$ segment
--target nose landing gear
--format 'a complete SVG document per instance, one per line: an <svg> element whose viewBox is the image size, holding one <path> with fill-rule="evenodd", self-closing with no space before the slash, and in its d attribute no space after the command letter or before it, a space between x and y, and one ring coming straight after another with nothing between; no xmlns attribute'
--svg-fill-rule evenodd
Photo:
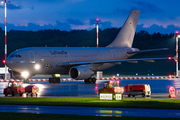
<svg viewBox="0 0 180 120"><path fill-rule="evenodd" d="M23 79L23 83L28 83L29 85L29 79Z"/></svg>

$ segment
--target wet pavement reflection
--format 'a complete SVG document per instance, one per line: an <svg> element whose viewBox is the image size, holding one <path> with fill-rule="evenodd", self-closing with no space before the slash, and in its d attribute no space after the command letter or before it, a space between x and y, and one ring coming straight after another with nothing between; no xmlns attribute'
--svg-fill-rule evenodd
<svg viewBox="0 0 180 120"><path fill-rule="evenodd" d="M84 81L62 81L59 83L51 83L51 84L48 82L30 82L30 84L33 84L38 86L40 91L38 95L38 97L83 97L98 98L97 92L98 94L98 89L103 88L103 82L104 84L105 80L97 80L96 84L84 84ZM151 88L152 97L157 98L168 98L169 87L172 86L174 86L178 92L180 89L180 79L168 80L162 80L154 79L156 80L151 79L153 80L120 80L120 86L124 87L125 86L129 84L150 84ZM7 82L1 82L0 85L0 97L3 97L3 89L7 87ZM24 84L24 86L28 85L29 84ZM24 94L23 97L26 97ZM126 97L125 94L124 97ZM140 95L139 97L141 97Z"/></svg>

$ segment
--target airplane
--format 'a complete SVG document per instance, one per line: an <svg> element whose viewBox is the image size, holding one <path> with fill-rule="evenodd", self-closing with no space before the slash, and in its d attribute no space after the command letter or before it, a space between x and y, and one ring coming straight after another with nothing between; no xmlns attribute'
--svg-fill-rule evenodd
<svg viewBox="0 0 180 120"><path fill-rule="evenodd" d="M28 79L37 74L49 74L53 76L49 78L49 83L60 83L60 78L55 76L55 74L65 74L69 73L70 77L77 80L84 80L85 83L95 83L97 78L92 77L97 71L106 69L126 61L126 62L130 62L135 63L138 61L154 62L154 60L163 59L169 59L165 57L161 58L149 58L127 59L134 55L139 53L156 51L163 50L167 50L167 48L154 49L146 50L140 50L137 48L132 48L132 45L139 16L141 10L132 10L129 16L125 22L123 26L116 37L112 43L105 47L33 47L23 48L15 51L10 54L7 58L5 64L12 70L11 74L14 79L24 79L24 82L28 82Z"/></svg>

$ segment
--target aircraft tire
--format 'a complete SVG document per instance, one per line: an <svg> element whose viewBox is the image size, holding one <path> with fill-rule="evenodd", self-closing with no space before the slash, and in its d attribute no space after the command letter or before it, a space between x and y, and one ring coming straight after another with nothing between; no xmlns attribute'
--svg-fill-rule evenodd
<svg viewBox="0 0 180 120"><path fill-rule="evenodd" d="M88 79L84 79L84 83L87 84L88 83Z"/></svg>
<svg viewBox="0 0 180 120"><path fill-rule="evenodd" d="M131 97L131 94L128 94L128 97Z"/></svg>
<svg viewBox="0 0 180 120"><path fill-rule="evenodd" d="M88 82L91 83L92 83L92 78L88 78Z"/></svg>
<svg viewBox="0 0 180 120"><path fill-rule="evenodd" d="M49 83L52 83L53 82L53 78L49 78Z"/></svg>
<svg viewBox="0 0 180 120"><path fill-rule="evenodd" d="M59 83L60 83L60 78L56 78L56 82Z"/></svg>
<svg viewBox="0 0 180 120"><path fill-rule="evenodd" d="M95 83L96 83L96 78L92 78L92 82Z"/></svg>

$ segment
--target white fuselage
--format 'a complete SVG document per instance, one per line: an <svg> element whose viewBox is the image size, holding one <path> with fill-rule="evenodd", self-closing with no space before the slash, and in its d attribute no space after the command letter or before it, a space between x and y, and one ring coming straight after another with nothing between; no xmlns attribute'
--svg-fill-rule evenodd
<svg viewBox="0 0 180 120"><path fill-rule="evenodd" d="M133 49L131 48L121 48L101 47L98 48L94 47L28 47L30 48L26 48L20 49L11 53L6 60L6 63L10 69L11 68L13 71L20 72L27 71L31 73L32 74L58 74L56 73L64 74L69 72L70 67L61 67L60 64L66 62L73 62L90 61L107 60L126 59L127 57L126 53L127 51ZM101 70L106 69L115 65L115 63L105 63L101 64L95 64L91 65L91 68L97 71L97 70ZM38 64L40 67L40 69L36 70L34 66Z"/></svg>

